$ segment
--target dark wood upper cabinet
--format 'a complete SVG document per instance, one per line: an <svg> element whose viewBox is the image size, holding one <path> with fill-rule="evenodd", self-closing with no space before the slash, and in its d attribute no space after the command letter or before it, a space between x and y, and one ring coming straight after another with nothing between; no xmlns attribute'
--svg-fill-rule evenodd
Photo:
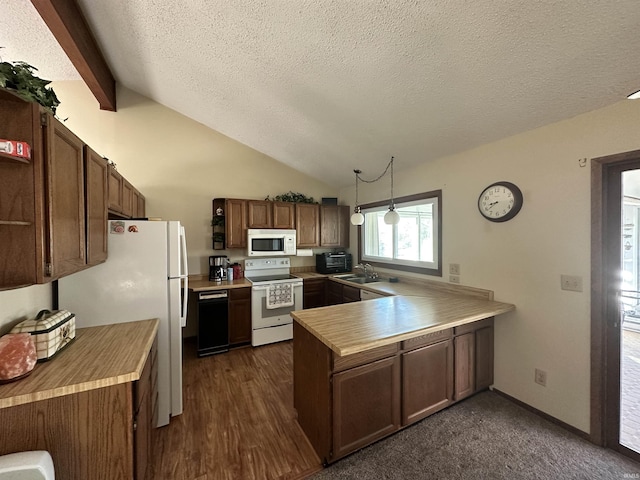
<svg viewBox="0 0 640 480"><path fill-rule="evenodd" d="M226 248L247 248L247 201L242 199L225 199L225 222L226 244Z"/></svg>
<svg viewBox="0 0 640 480"><path fill-rule="evenodd" d="M273 228L280 229L295 229L295 203L285 202L272 202L273 214Z"/></svg>
<svg viewBox="0 0 640 480"><path fill-rule="evenodd" d="M106 257L107 227L107 207L122 211L122 177L49 112L35 103L26 102L8 90L0 89L0 118L12 120L0 123L0 138L29 144L32 158L16 158L0 152L0 269L0 289L13 288L51 281L104 261Z"/></svg>
<svg viewBox="0 0 640 480"><path fill-rule="evenodd" d="M108 197L109 200L108 205L108 209L115 212L122 212L123 207L122 203L123 201L123 177L117 172L113 166L109 166Z"/></svg>
<svg viewBox="0 0 640 480"><path fill-rule="evenodd" d="M45 185L47 214L46 218L48 234L45 238L48 261L45 270L45 277L57 278L73 273L83 268L86 264L84 180L84 143L50 113L43 113L43 122L45 153L45 168L46 180Z"/></svg>
<svg viewBox="0 0 640 480"><path fill-rule="evenodd" d="M264 228L287 229L295 229L295 204L288 202L280 202L253 200L247 200L247 204L248 228Z"/></svg>
<svg viewBox="0 0 640 480"><path fill-rule="evenodd" d="M350 220L350 207L341 205L320 205L320 247L349 247Z"/></svg>
<svg viewBox="0 0 640 480"><path fill-rule="evenodd" d="M299 204L295 204L297 240L297 247L304 248L315 247L319 246L319 205L298 203Z"/></svg>
<svg viewBox="0 0 640 480"><path fill-rule="evenodd" d="M248 200L247 203L248 218L247 222L248 228L273 228L272 208L272 202L268 201Z"/></svg>
<svg viewBox="0 0 640 480"><path fill-rule="evenodd" d="M89 147L85 145L85 169L86 175L85 190L86 200L87 265L95 265L103 262L107 259L108 219L108 188L109 168L106 160L95 152Z"/></svg>
<svg viewBox="0 0 640 480"><path fill-rule="evenodd" d="M125 179L123 179L122 190L122 212L123 216L127 217L131 217L133 213L133 195L134 187ZM137 204L136 207L137 210Z"/></svg>

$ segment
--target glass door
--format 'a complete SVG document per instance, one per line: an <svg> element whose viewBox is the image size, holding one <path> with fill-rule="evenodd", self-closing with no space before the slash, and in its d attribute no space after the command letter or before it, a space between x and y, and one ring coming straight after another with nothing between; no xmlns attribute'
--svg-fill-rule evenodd
<svg viewBox="0 0 640 480"><path fill-rule="evenodd" d="M620 445L640 454L640 287L640 170L628 170L622 172L622 187L621 254L622 279L620 297L621 301L620 362L620 407L619 440Z"/></svg>

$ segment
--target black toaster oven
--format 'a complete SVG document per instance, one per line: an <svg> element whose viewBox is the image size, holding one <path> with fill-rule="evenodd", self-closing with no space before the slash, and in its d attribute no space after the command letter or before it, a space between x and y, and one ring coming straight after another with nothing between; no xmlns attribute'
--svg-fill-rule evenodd
<svg viewBox="0 0 640 480"><path fill-rule="evenodd" d="M319 273L330 274L351 272L352 268L352 255L348 253L322 253L320 254L316 254L316 271Z"/></svg>

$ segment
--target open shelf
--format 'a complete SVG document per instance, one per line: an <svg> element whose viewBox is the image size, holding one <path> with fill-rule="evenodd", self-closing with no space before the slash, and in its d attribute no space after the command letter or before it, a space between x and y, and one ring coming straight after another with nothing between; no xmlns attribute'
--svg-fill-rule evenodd
<svg viewBox="0 0 640 480"><path fill-rule="evenodd" d="M2 152L0 152L0 159L5 160L9 160L14 162L26 164L30 164L31 163L29 159L28 159L12 156Z"/></svg>

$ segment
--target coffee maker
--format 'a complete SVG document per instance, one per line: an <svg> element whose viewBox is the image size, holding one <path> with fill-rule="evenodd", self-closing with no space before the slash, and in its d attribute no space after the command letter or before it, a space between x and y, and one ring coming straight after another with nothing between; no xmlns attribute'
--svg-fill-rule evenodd
<svg viewBox="0 0 640 480"><path fill-rule="evenodd" d="M209 257L209 281L214 281L219 282L227 280L227 268L229 263L227 255L216 255Z"/></svg>

